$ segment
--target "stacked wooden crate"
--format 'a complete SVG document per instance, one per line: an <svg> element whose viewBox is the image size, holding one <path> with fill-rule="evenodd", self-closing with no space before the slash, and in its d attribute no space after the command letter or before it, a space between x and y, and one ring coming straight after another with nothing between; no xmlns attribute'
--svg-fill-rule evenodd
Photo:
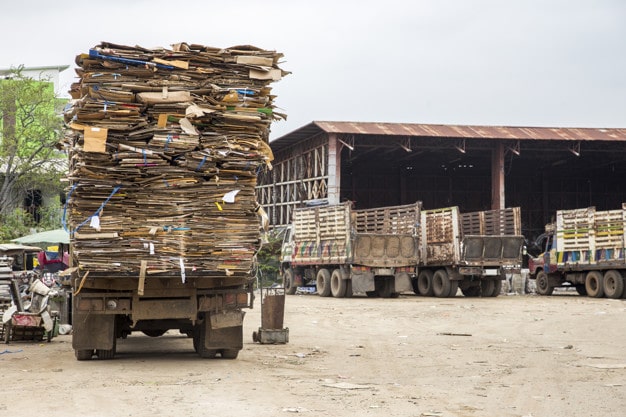
<svg viewBox="0 0 626 417"><path fill-rule="evenodd" d="M76 58L78 80L71 88L73 100L65 115L69 129L64 141L70 161L66 224L72 235L72 264L81 271L126 273L197 272L216 277L248 274L260 242L255 197L256 176L259 171L271 167L272 154L268 144L271 121L285 117L275 111L270 84L288 73L279 68L281 54L249 46L223 49L185 43L152 49L102 43Z"/></svg>

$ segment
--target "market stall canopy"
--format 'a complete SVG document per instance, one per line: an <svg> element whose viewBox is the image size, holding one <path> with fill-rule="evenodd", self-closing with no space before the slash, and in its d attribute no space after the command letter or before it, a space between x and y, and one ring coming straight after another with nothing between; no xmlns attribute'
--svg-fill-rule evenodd
<svg viewBox="0 0 626 417"><path fill-rule="evenodd" d="M57 244L69 244L70 240L68 232L63 229L56 229L54 230L46 231L29 235L14 239L11 241L14 242L24 244L46 243Z"/></svg>

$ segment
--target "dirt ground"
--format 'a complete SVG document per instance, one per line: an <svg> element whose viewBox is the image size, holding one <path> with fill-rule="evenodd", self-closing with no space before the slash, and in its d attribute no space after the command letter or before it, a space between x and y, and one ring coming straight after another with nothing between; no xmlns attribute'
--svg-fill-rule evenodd
<svg viewBox="0 0 626 417"><path fill-rule="evenodd" d="M403 295L397 299L352 298L348 299L321 298L315 295L287 296L285 325L290 330L290 342L285 345L260 345L252 342L252 332L261 325L259 305L245 315L244 346L237 360L201 359L193 352L192 340L172 331L157 339L137 334L119 342L115 360L78 362L74 358L69 335L58 336L49 343L16 342L0 347L0 366L3 394L0 398L0 416L238 416L344 416L567 417L622 417L626 415L626 300L593 299L565 293L549 297L522 295L491 298L464 298L440 299Z"/></svg>

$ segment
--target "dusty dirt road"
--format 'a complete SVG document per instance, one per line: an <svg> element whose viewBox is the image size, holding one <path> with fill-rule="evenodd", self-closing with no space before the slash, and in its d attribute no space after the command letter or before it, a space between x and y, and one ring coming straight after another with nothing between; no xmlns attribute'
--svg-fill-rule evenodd
<svg viewBox="0 0 626 417"><path fill-rule="evenodd" d="M50 343L15 342L0 348L0 364L3 394L0 398L0 416L222 416L287 416L291 415L344 417L348 416L579 417L622 417L626 415L626 300L594 299L567 294L550 297L528 296L503 296L483 299L475 298L432 299L408 295L395 299L374 299L362 297L335 299L308 295L287 297L285 326L290 328L290 342L285 345L260 345L252 342L251 333L260 326L260 309L249 310L245 320L245 345L237 360L201 360L193 351L191 340L173 331L155 340L139 334L118 342L118 355L111 361L76 362L71 347L71 336L58 336Z"/></svg>

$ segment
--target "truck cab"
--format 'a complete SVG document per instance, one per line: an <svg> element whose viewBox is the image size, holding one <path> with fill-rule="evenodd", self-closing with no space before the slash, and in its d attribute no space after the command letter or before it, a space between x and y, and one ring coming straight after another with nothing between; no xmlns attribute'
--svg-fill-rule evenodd
<svg viewBox="0 0 626 417"><path fill-rule="evenodd" d="M548 273L556 271L557 267L555 260L556 249L554 246L554 233L551 232L547 232L537 237L533 243L528 249L529 258L528 261L528 267L531 278L535 279L538 273L541 271Z"/></svg>

